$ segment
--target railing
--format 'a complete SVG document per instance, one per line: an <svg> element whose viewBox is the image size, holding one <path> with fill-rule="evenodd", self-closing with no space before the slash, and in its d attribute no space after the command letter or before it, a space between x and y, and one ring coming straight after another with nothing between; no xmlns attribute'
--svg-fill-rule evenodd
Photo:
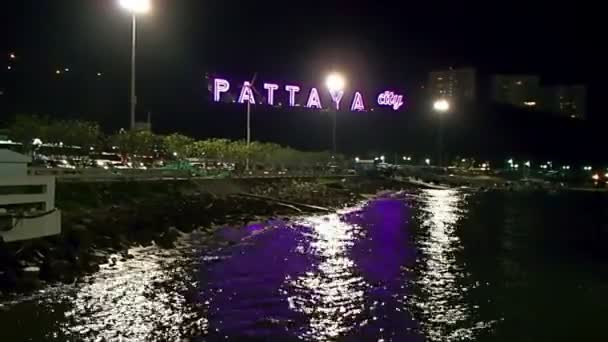
<svg viewBox="0 0 608 342"><path fill-rule="evenodd" d="M62 168L30 168L28 172L32 175L53 175L62 181L128 181L163 180L197 178L201 179L234 178L291 178L314 177L346 177L354 175L334 174L321 172L293 171L285 173L256 171L249 174L235 173L212 174L204 175L198 172L194 172L186 170L149 169L145 170L141 169L111 169L109 170L98 168L66 169Z"/></svg>

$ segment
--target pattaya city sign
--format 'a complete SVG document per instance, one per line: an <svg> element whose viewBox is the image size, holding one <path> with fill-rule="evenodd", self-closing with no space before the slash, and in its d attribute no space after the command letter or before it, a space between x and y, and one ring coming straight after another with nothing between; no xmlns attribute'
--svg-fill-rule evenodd
<svg viewBox="0 0 608 342"><path fill-rule="evenodd" d="M279 96L285 99L288 106L293 107L298 107L303 106L307 108L318 109L324 108L322 101L322 91L315 87L303 90L299 85L290 84L282 85L274 83L263 83L259 92L249 82L237 83L235 94L238 93L237 103L263 104L262 103L272 106L281 105L277 99ZM325 89L325 94L329 95L329 99L332 108L340 109L343 101L350 105L350 111L364 111L368 110L369 106L365 99L364 94L358 91L354 91L350 100L345 100L343 90L331 91ZM405 104L404 96L393 91L388 90L375 94L374 99L375 105L390 108L396 111L402 108ZM218 102L222 102L224 96L232 90L235 86L227 80L223 78L214 78L212 86L213 88L213 101ZM329 104L325 106L329 109Z"/></svg>

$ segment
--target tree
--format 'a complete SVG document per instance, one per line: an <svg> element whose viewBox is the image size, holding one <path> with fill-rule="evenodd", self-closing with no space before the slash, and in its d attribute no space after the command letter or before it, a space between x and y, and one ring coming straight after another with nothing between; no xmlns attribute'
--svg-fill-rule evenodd
<svg viewBox="0 0 608 342"><path fill-rule="evenodd" d="M68 121L58 121L52 122L48 125L45 139L50 143L61 144L69 146L78 146L86 149L86 148L99 145L100 140L102 135L98 124L93 122L74 120Z"/></svg>
<svg viewBox="0 0 608 342"><path fill-rule="evenodd" d="M181 157L185 157L192 156L192 151L194 139L178 133L174 133L164 137L163 142L164 147L167 153L171 155L176 154Z"/></svg>
<svg viewBox="0 0 608 342"><path fill-rule="evenodd" d="M49 120L46 118L41 118L35 115L17 115L13 123L9 127L9 137L13 140L22 143L25 150L29 151L32 147L32 141L37 138L42 140L43 142L46 137L49 124Z"/></svg>
<svg viewBox="0 0 608 342"><path fill-rule="evenodd" d="M78 146L84 148L98 145L102 135L98 123L77 120L61 121L51 121L47 118L42 118L35 115L18 115L13 123L9 128L9 135L13 140L21 142L26 149L30 149L33 139L40 139L43 143L58 144L69 146Z"/></svg>
<svg viewBox="0 0 608 342"><path fill-rule="evenodd" d="M112 145L116 146L124 157L138 155L140 156L145 155L151 155L161 146L161 138L148 131L122 131L110 137L110 141Z"/></svg>

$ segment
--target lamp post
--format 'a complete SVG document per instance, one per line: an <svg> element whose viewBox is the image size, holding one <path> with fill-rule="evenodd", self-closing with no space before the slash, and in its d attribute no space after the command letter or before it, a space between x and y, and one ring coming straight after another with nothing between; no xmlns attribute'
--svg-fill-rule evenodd
<svg viewBox="0 0 608 342"><path fill-rule="evenodd" d="M439 127L438 138L438 166L441 167L443 166L443 118L444 114L448 112L450 108L450 105L448 101L444 99L439 99L434 102L433 107L434 111L438 114Z"/></svg>
<svg viewBox="0 0 608 342"><path fill-rule="evenodd" d="M136 37L137 15L147 13L150 9L150 0L120 0L120 4L123 8L131 13L132 19L132 40L131 63L131 83L130 106L130 125L131 129L135 129L135 112L137 100L136 95Z"/></svg>
<svg viewBox="0 0 608 342"><path fill-rule="evenodd" d="M332 150L334 157L337 152L337 113L339 109L339 102L342 97L345 85L345 80L341 74L337 73L332 73L327 76L326 81L326 85L336 105L333 112L332 121L333 124L332 129Z"/></svg>

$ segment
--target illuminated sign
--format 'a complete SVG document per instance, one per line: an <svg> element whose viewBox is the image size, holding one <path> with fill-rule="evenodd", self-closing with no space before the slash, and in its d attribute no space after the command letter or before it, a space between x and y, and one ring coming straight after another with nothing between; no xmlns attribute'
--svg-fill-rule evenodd
<svg viewBox="0 0 608 342"><path fill-rule="evenodd" d="M293 107L299 106L296 101L297 97L306 99L305 107L313 109L332 108L339 110L345 94L343 90L335 91L329 91L324 95L326 100L326 107L323 106L322 97L318 88L313 87L306 92L302 92L302 88L298 85L288 84L282 87L278 84L274 83L264 83L263 88L266 96L265 98L248 82L243 82L237 101L239 103L261 104L264 103L271 106L277 105L277 96L282 97L286 97L288 106ZM379 92L376 98L377 105L385 107L389 107L396 111L402 108L405 104L404 95L398 94L393 91L387 91ZM221 78L213 78L213 101L218 102L222 102L222 94L228 93L231 89L231 85L228 80ZM350 103L350 110L354 112L359 112L367 110L363 94L356 90L352 95L352 99Z"/></svg>
<svg viewBox="0 0 608 342"><path fill-rule="evenodd" d="M389 106L393 107L394 110L397 110L404 104L403 99L403 95L400 95L396 94L392 91L386 91L380 94L379 94L377 99L377 103L382 106Z"/></svg>

